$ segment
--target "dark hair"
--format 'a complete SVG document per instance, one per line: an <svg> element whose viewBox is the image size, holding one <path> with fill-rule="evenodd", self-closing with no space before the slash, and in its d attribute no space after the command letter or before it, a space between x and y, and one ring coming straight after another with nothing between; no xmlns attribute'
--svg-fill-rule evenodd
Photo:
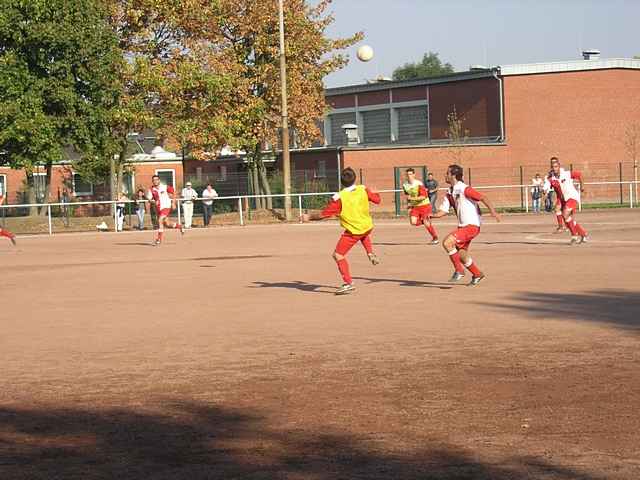
<svg viewBox="0 0 640 480"><path fill-rule="evenodd" d="M341 182L342 186L346 188L350 187L355 183L356 179L356 174L355 172L352 168L348 167L341 172Z"/></svg>
<svg viewBox="0 0 640 480"><path fill-rule="evenodd" d="M555 162L559 163L559 161L558 157L554 156L550 158L550 163L554 163Z"/></svg>
<svg viewBox="0 0 640 480"><path fill-rule="evenodd" d="M407 168L406 171L406 173L414 173L415 175L415 169L410 167L411 168Z"/></svg>
<svg viewBox="0 0 640 480"><path fill-rule="evenodd" d="M152 179L156 178L160 178L160 176L156 174L152 176Z"/></svg>
<svg viewBox="0 0 640 480"><path fill-rule="evenodd" d="M455 180L461 181L463 178L463 168L457 164L453 164L448 167L449 174L457 179Z"/></svg>
<svg viewBox="0 0 640 480"><path fill-rule="evenodd" d="M207 183L205 187L213 186L211 183Z"/></svg>
<svg viewBox="0 0 640 480"><path fill-rule="evenodd" d="M430 172L429 171L428 176L433 176L433 174L434 173Z"/></svg>

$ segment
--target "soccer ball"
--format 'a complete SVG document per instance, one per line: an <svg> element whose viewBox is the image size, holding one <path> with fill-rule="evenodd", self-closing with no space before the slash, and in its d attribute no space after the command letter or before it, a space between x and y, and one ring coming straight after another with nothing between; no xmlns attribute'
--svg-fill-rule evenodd
<svg viewBox="0 0 640 480"><path fill-rule="evenodd" d="M364 46L359 47L357 51L357 56L359 60L363 62L367 62L371 60L373 57L373 50L370 46L366 45L362 45Z"/></svg>

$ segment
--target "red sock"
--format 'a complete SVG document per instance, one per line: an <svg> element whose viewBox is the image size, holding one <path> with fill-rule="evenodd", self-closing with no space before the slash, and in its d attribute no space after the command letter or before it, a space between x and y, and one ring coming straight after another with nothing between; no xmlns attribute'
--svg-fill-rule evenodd
<svg viewBox="0 0 640 480"><path fill-rule="evenodd" d="M567 218L565 223L566 223L570 231L573 236L577 235L576 224L576 223L571 216L568 220Z"/></svg>
<svg viewBox="0 0 640 480"><path fill-rule="evenodd" d="M478 277L482 275L482 273L478 268L471 258L470 257L465 265L465 266L472 274L474 277Z"/></svg>
<svg viewBox="0 0 640 480"><path fill-rule="evenodd" d="M157 241L162 241L163 237L163 231L158 231L157 236Z"/></svg>
<svg viewBox="0 0 640 480"><path fill-rule="evenodd" d="M373 253L372 241L370 235L367 235L367 236L361 239L362 244L365 249L367 254L369 254Z"/></svg>
<svg viewBox="0 0 640 480"><path fill-rule="evenodd" d="M352 284L352 278L350 274L350 270L349 265L345 257L344 259L338 260L336 261L338 268L339 271L342 276L344 282L348 284Z"/></svg>
<svg viewBox="0 0 640 480"><path fill-rule="evenodd" d="M177 223L176 223L174 228L176 229L180 229L181 228L181 224Z"/></svg>
<svg viewBox="0 0 640 480"><path fill-rule="evenodd" d="M433 240L437 240L438 236L436 231L432 224L425 224L425 227L428 232L429 232L433 239Z"/></svg>
<svg viewBox="0 0 640 480"><path fill-rule="evenodd" d="M464 267L461 261L459 253L456 248L456 250L455 250L448 252L450 259L453 264L456 271L460 273L464 273Z"/></svg>
<svg viewBox="0 0 640 480"><path fill-rule="evenodd" d="M14 234L9 231L4 229L0 229L0 236L2 236L10 239L14 237Z"/></svg>
<svg viewBox="0 0 640 480"><path fill-rule="evenodd" d="M565 224L563 215L560 213L556 213L556 219L559 227L563 227Z"/></svg>

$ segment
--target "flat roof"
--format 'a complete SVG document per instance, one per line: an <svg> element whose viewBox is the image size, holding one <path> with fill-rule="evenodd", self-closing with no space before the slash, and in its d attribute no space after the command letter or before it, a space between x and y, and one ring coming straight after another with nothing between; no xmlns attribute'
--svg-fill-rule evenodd
<svg viewBox="0 0 640 480"><path fill-rule="evenodd" d="M640 70L640 59L613 58L609 59L580 60L507 65L497 66L479 70L464 71L446 75L424 78L399 81L386 81L329 88L325 89L325 96L333 96L384 90L395 88L411 87L468 80L491 77L495 75L504 76L581 71L616 69L635 69Z"/></svg>

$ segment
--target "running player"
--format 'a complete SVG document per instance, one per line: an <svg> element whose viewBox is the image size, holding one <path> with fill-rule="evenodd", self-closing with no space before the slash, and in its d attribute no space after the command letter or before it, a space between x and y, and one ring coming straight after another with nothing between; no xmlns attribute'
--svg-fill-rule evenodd
<svg viewBox="0 0 640 480"><path fill-rule="evenodd" d="M581 225L576 222L574 218L577 211L580 199L580 194L576 188L574 182L576 179L580 184L580 192L584 192L584 179L581 173L577 171L569 171L562 168L558 157L551 157L551 170L545 180L544 191L548 192L553 188L558 199L556 206L560 205L564 222L570 230L572 236L571 241L572 246L588 241L588 234Z"/></svg>
<svg viewBox="0 0 640 480"><path fill-rule="evenodd" d="M155 202L158 215L158 230L153 245L160 245L163 239L164 231L164 227L180 230L181 234L184 234L184 230L181 224L177 223L169 223L168 218L172 210L176 208L175 193L173 187L162 184L158 175L152 176L152 186L147 194L148 200Z"/></svg>
<svg viewBox="0 0 640 480"><path fill-rule="evenodd" d="M422 181L416 179L414 168L408 168L406 171L406 183L403 184L403 191L407 196L410 220L411 225L416 226L424 225L426 229L432 237L431 244L436 245L439 243L437 233L430 220L432 213L432 207L427 190Z"/></svg>
<svg viewBox="0 0 640 480"><path fill-rule="evenodd" d="M458 228L444 239L443 246L448 254L455 269L450 281L457 282L465 276L465 266L472 274L472 278L468 286L476 286L485 276L478 268L468 253L471 242L480 232L481 214L478 202L482 202L489 210L492 216L500 223L501 219L488 198L463 182L463 168L455 164L448 167L445 178L450 187L438 211L432 217L437 218L446 216L452 207L456 213L459 223Z"/></svg>
<svg viewBox="0 0 640 480"><path fill-rule="evenodd" d="M8 230L4 229L0 227L0 237L5 237L9 239L15 247L16 241L15 236L13 233ZM4 202L4 197L1 191L0 192L0 204L1 206Z"/></svg>
<svg viewBox="0 0 640 480"><path fill-rule="evenodd" d="M379 194L370 190L363 185L356 185L356 172L350 168L346 168L341 173L341 182L343 189L332 198L322 212L318 214L303 214L301 218L303 222L323 220L335 216L339 216L341 225L345 229L336 246L333 256L344 283L335 293L339 295L349 294L355 290L346 256L349 251L356 243L361 242L372 264L377 265L379 261L373 250L371 236L373 222L370 213L369 202L380 204L381 199Z"/></svg>

